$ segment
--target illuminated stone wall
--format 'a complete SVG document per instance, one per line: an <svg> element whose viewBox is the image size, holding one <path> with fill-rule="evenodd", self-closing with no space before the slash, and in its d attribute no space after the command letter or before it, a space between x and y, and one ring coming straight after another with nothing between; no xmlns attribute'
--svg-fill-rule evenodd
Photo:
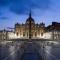
<svg viewBox="0 0 60 60"><path fill-rule="evenodd" d="M42 25L38 24L31 24L31 37L34 38L43 38L45 31L46 33L45 26L42 22ZM29 25L27 24L17 24L19 23L15 24L15 32L17 36L20 36L20 38L29 38Z"/></svg>

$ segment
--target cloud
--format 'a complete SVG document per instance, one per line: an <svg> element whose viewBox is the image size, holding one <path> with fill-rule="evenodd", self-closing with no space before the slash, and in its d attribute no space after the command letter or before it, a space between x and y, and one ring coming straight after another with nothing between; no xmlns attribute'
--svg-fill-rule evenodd
<svg viewBox="0 0 60 60"><path fill-rule="evenodd" d="M2 15L1 11L0 13L0 17Z"/></svg>
<svg viewBox="0 0 60 60"><path fill-rule="evenodd" d="M0 19L5 20L9 18L7 17L2 16L1 18L0 16Z"/></svg>
<svg viewBox="0 0 60 60"><path fill-rule="evenodd" d="M36 9L37 8L43 10L47 10L50 6L50 0L0 0L0 6L9 6L10 11L15 13L18 14L27 14L29 12L30 8L32 9Z"/></svg>

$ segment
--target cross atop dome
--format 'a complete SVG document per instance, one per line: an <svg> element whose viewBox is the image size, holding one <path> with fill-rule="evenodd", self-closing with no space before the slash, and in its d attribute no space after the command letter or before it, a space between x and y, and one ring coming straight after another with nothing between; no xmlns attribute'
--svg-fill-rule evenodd
<svg viewBox="0 0 60 60"><path fill-rule="evenodd" d="M26 24L29 24L30 22L34 24L35 23L34 19L33 19L31 14L31 10L30 10L28 19L26 20Z"/></svg>
<svg viewBox="0 0 60 60"><path fill-rule="evenodd" d="M29 17L31 18L31 11L30 9Z"/></svg>

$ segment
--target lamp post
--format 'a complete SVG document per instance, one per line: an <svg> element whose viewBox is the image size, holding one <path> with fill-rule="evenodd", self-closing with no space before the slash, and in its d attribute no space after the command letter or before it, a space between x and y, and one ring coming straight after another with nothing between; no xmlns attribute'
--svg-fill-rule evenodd
<svg viewBox="0 0 60 60"><path fill-rule="evenodd" d="M42 45L43 51L43 55L42 53L43 57L43 60L45 60L45 41L43 41L43 47Z"/></svg>

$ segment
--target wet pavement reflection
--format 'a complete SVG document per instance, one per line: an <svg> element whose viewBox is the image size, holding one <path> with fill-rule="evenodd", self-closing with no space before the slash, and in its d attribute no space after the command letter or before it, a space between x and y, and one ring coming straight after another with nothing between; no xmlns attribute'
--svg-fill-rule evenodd
<svg viewBox="0 0 60 60"><path fill-rule="evenodd" d="M0 42L0 60L60 60L60 42L54 42L56 43L52 42L39 42L35 41L37 42L25 42L27 43L23 42L12 42L14 43L10 42L9 42L5 44L1 44Z"/></svg>
<svg viewBox="0 0 60 60"><path fill-rule="evenodd" d="M32 53L24 53L22 58L20 59L23 60L42 60L42 58L36 54Z"/></svg>

